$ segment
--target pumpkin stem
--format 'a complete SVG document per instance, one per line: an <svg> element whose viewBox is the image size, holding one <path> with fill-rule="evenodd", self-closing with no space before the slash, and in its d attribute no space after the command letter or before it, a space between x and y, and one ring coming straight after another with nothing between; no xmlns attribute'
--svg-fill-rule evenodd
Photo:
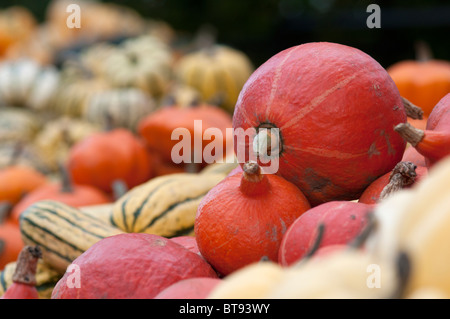
<svg viewBox="0 0 450 319"><path fill-rule="evenodd" d="M253 151L259 159L261 156L265 158L269 157L277 157L281 152L281 140L279 134L279 132L277 128L271 125L265 125L258 128L258 132L253 140ZM275 133L272 129L276 129Z"/></svg>
<svg viewBox="0 0 450 319"><path fill-rule="evenodd" d="M18 160L24 149L24 146L22 142L18 142L14 144L13 151L9 160L8 166L12 166L16 164Z"/></svg>
<svg viewBox="0 0 450 319"><path fill-rule="evenodd" d="M35 276L36 272L38 259L42 257L42 252L39 246L31 247L33 246L25 246L21 251L18 257L16 267L14 274L12 278L13 282L32 286L36 286L36 280Z"/></svg>
<svg viewBox="0 0 450 319"><path fill-rule="evenodd" d="M422 40L415 42L416 59L417 61L422 62L426 62L431 60L432 58L433 60L433 55L430 47L429 44Z"/></svg>
<svg viewBox="0 0 450 319"><path fill-rule="evenodd" d="M415 105L408 100L406 98L402 97L402 100L406 113L407 116L412 119L419 119L419 120L423 119L423 114L424 114L423 110L419 107Z"/></svg>
<svg viewBox="0 0 450 319"><path fill-rule="evenodd" d="M357 249L362 247L373 230L375 230L376 224L374 214L373 212L369 212L367 215L367 223L363 230L361 231L359 235L354 238L347 246L353 249Z"/></svg>
<svg viewBox="0 0 450 319"><path fill-rule="evenodd" d="M382 200L399 190L403 189L407 186L412 185L415 181L416 175L417 177L416 170L417 166L413 163L408 161L402 161L397 164L392 171L389 178L389 182L383 189L378 200Z"/></svg>
<svg viewBox="0 0 450 319"><path fill-rule="evenodd" d="M390 297L390 299L402 299L411 273L411 261L409 255L402 251L398 253L396 260L396 268L397 272L398 284L395 290Z"/></svg>
<svg viewBox="0 0 450 319"><path fill-rule="evenodd" d="M12 206L10 202L6 201L1 201L0 204L0 224L2 224L8 217L11 212L13 206Z"/></svg>
<svg viewBox="0 0 450 319"><path fill-rule="evenodd" d="M61 182L61 192L65 193L69 193L73 192L73 188L72 181L70 175L70 174L64 165L60 164Z"/></svg>
<svg viewBox="0 0 450 319"><path fill-rule="evenodd" d="M301 259L303 259L312 257L317 251L319 248L322 241L325 229L325 225L322 223L321 222L318 226L317 230L317 234L314 242L313 245L306 255Z"/></svg>
<svg viewBox="0 0 450 319"><path fill-rule="evenodd" d="M421 142L425 134L424 131L413 127L410 123L401 123L394 127L394 130L400 134L404 140L411 144L414 148L419 142Z"/></svg>
<svg viewBox="0 0 450 319"><path fill-rule="evenodd" d="M262 173L261 168L257 163L253 161L248 161L243 166L243 171L240 186L240 190L245 194L251 196L263 194L267 192L270 186L269 182L267 177Z"/></svg>
<svg viewBox="0 0 450 319"><path fill-rule="evenodd" d="M128 187L126 183L122 180L118 179L119 180L115 180L112 184L112 186L114 197L117 200L126 194L128 190Z"/></svg>

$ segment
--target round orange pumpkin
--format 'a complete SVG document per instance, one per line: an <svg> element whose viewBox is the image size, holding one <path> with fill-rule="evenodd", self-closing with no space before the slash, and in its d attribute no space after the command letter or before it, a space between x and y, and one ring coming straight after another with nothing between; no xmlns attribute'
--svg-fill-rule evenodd
<svg viewBox="0 0 450 319"><path fill-rule="evenodd" d="M198 246L201 254L220 274L225 276L251 263L256 262L265 257L276 262L278 258L278 249L283 236L289 226L301 215L310 208L310 204L302 193L295 185L276 175L262 173L260 166L255 162L246 162L243 167L243 172L230 175L209 191L199 204L194 228Z"/></svg>
<svg viewBox="0 0 450 319"><path fill-rule="evenodd" d="M11 210L11 204L6 202L0 202L0 271L9 263L15 261L19 255L24 245L21 235L20 229L18 225L14 223L9 215Z"/></svg>
<svg viewBox="0 0 450 319"><path fill-rule="evenodd" d="M62 181L57 183L47 183L37 188L33 191L29 193L18 203L14 207L12 213L12 220L18 224L21 213L28 207L34 203L41 200L55 200L74 207L80 207L100 204L104 204L112 202L112 198L102 191L95 187L90 185L73 184L66 172L64 172Z"/></svg>
<svg viewBox="0 0 450 319"><path fill-rule="evenodd" d="M115 181L120 180L125 183L128 189L130 189L150 179L152 175L152 161L151 156L140 139L127 129L118 128L110 131L94 133L73 146L68 155L68 169L72 177L74 183L79 184L91 185L107 193L113 192L112 186Z"/></svg>
<svg viewBox="0 0 450 319"><path fill-rule="evenodd" d="M7 201L13 205L19 202L23 196L48 182L47 177L33 168L20 165L13 165L2 169L0 169L0 201Z"/></svg>
<svg viewBox="0 0 450 319"><path fill-rule="evenodd" d="M421 42L418 46L418 58L415 60L404 60L396 63L387 68L388 73L392 78L397 86L401 95L413 103L419 106L424 112L424 117L428 117L434 107L446 94L450 92L450 61L437 59L432 58L429 49ZM410 123L419 129L423 129L423 120Z"/></svg>

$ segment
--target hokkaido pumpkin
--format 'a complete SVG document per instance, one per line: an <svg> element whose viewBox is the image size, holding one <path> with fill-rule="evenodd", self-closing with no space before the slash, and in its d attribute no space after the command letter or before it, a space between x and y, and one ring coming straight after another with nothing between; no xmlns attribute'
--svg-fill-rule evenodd
<svg viewBox="0 0 450 319"><path fill-rule="evenodd" d="M222 280L218 278L200 277L195 278L190 278L178 281L164 289L152 299L205 299L210 293Z"/></svg>
<svg viewBox="0 0 450 319"><path fill-rule="evenodd" d="M16 260L18 256L24 245L21 237L21 233L18 225L13 222L10 215L12 205L7 202L0 202L0 270L2 270L7 264Z"/></svg>
<svg viewBox="0 0 450 319"><path fill-rule="evenodd" d="M235 152L241 165L249 158L257 159L264 166L263 161L278 162L277 174L292 182L305 194L312 206L332 200L356 200L368 185L377 178L391 170L401 159L407 143L392 129L397 124L406 122L407 117L401 97L395 84L386 71L375 59L355 48L335 43L317 43L307 43L289 48L277 54L264 63L253 73L244 86L237 102L233 118L233 127L236 133L239 128L245 132L249 129L253 139L247 142L240 135L235 133ZM271 145L262 151L258 145ZM272 137L268 132L275 131Z"/></svg>
<svg viewBox="0 0 450 319"><path fill-rule="evenodd" d="M387 71L394 81L401 95L409 100L423 109L425 118L429 116L437 102L443 98L446 94L450 92L450 61L435 59L431 56L430 50L426 44L422 43L418 43L417 60L404 60L396 63L387 68Z"/></svg>
<svg viewBox="0 0 450 319"><path fill-rule="evenodd" d="M0 10L0 57L2 57L8 49L15 44L26 41L30 37L37 26L37 20L27 8L20 6L14 6Z"/></svg>
<svg viewBox="0 0 450 319"><path fill-rule="evenodd" d="M369 222L368 215L372 209L369 205L347 201L332 201L318 205L308 210L295 220L288 228L282 239L278 255L278 263L284 266L292 265L304 258L310 253L313 248L318 249L332 245L347 244L354 240L363 230ZM314 248L315 240L318 235L320 224L324 227L320 240Z"/></svg>
<svg viewBox="0 0 450 319"><path fill-rule="evenodd" d="M193 163L203 167L207 164L213 163L216 160L221 160L225 158L227 153L232 153L232 146L233 138L231 134L227 134L227 128L231 133L232 123L231 116L223 110L215 106L207 104L201 104L199 105L194 105L188 108L180 108L173 106L160 109L149 115L141 120L138 126L138 131L149 149L159 154L162 158L170 163L179 164ZM211 158L203 156L207 147L211 154ZM220 135L216 136L217 133L211 131L211 129L217 129ZM210 150L211 145L216 149ZM208 133L213 135L208 137Z"/></svg>
<svg viewBox="0 0 450 319"><path fill-rule="evenodd" d="M41 251L39 247L24 246L18 257L17 264L13 278L13 284L6 290L1 299L39 299L39 295L36 286L36 278L35 278L37 267L37 263L41 255Z"/></svg>
<svg viewBox="0 0 450 319"><path fill-rule="evenodd" d="M413 147L410 146L412 145L408 145L403 155L402 161L408 161L413 163L417 166L421 166L425 167L426 166L426 162L425 157L421 154Z"/></svg>
<svg viewBox="0 0 450 319"><path fill-rule="evenodd" d="M234 271L260 259L266 257L273 261L278 261L278 250L283 236L289 226L301 215L311 207L304 195L295 185L276 175L264 174L257 162L248 162L243 167L243 172L228 176L209 191L199 204L194 229L199 249L203 257L222 275L227 275Z"/></svg>
<svg viewBox="0 0 450 319"><path fill-rule="evenodd" d="M36 280L36 288L40 299L50 299L52 290L55 285L62 275L53 269L43 262L42 258L39 258L37 263L35 276ZM9 287L13 285L13 280L14 274L18 264L17 259L12 262L8 263L2 271L0 271L0 277L3 280L0 280L0 296L2 296Z"/></svg>
<svg viewBox="0 0 450 319"><path fill-rule="evenodd" d="M14 207L12 213L13 220L18 224L19 222L20 216L28 207L37 202L43 200L54 200L71 206L78 207L97 204L111 203L112 199L108 195L94 186L77 184L72 182L68 173L64 169L62 174L63 178L61 182L49 182L37 188L22 198Z"/></svg>
<svg viewBox="0 0 450 319"><path fill-rule="evenodd" d="M72 272L66 272L53 291L51 299L152 299L164 289L180 280L197 277L217 278L216 274L211 267L203 258L166 238L152 234L136 233L126 233L104 238L95 244L73 261L72 265L78 268L81 275L79 279L80 288L74 289L70 288L66 283Z"/></svg>
<svg viewBox="0 0 450 319"><path fill-rule="evenodd" d="M116 180L120 180L124 182L129 190L130 189L150 179L152 175L152 171L150 154L146 149L142 141L129 130L121 128L117 128L110 131L98 132L87 137L74 145L70 151L67 159L69 171L74 183L79 184L91 185L107 193L112 193L113 190L112 185Z"/></svg>
<svg viewBox="0 0 450 319"><path fill-rule="evenodd" d="M433 109L427 121L427 125L425 130L422 130L415 128L408 123L401 123L394 127L396 131L421 154L425 157L426 163L428 167L433 165L440 160L450 154L450 93L447 93L436 105Z"/></svg>
<svg viewBox="0 0 450 319"><path fill-rule="evenodd" d="M379 201L384 199L399 190L410 187L421 180L421 179L427 175L428 169L423 166L418 166L411 162L401 161L396 165L392 171L380 177L368 186L359 199L359 203L371 204L375 204Z"/></svg>
<svg viewBox="0 0 450 319"><path fill-rule="evenodd" d="M0 170L0 201L6 201L13 205L17 204L24 196L47 183L48 181L46 176L33 168L20 165L12 165Z"/></svg>

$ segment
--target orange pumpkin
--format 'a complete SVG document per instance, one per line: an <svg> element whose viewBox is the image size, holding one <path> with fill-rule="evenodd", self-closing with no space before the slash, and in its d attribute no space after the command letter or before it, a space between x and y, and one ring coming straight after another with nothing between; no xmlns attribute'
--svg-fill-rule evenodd
<svg viewBox="0 0 450 319"><path fill-rule="evenodd" d="M264 258L277 262L278 258L278 250L284 234L292 223L311 207L303 193L292 183L277 175L265 174L256 162L248 162L243 165L243 172L228 176L208 192L199 204L194 227L198 248L201 254L220 274L225 276L251 263L256 262Z"/></svg>
<svg viewBox="0 0 450 319"><path fill-rule="evenodd" d="M111 194L113 190L112 186L115 181L120 180L125 183L128 189L130 189L150 179L153 175L151 154L148 152L140 138L127 129L118 128L108 131L95 133L82 140L73 146L68 155L68 169L73 179L74 183L79 184L90 185Z"/></svg>
<svg viewBox="0 0 450 319"><path fill-rule="evenodd" d="M47 177L40 172L33 168L20 165L11 165L0 170L0 201L6 201L14 205L20 201L22 197L39 187L47 183Z"/></svg>
<svg viewBox="0 0 450 319"><path fill-rule="evenodd" d="M21 213L26 210L29 206L41 200L55 200L74 207L80 207L93 205L104 204L112 202L112 198L97 188L90 185L80 185L72 182L66 170L62 170L63 181L55 183L47 183L31 192L27 195L18 203L14 207L12 211L12 218L14 222L18 224Z"/></svg>
<svg viewBox="0 0 450 319"><path fill-rule="evenodd" d="M8 49L17 43L27 41L37 27L37 22L35 18L29 10L20 6L14 6L0 11L0 56L3 56Z"/></svg>
<svg viewBox="0 0 450 319"><path fill-rule="evenodd" d="M191 138L190 142L191 154L203 154L205 147L218 137L214 136L211 140L202 139L206 130L210 128L219 128L222 134L222 151L225 158L227 150L232 148L232 134L226 135L227 128L232 128L232 118L228 113L219 107L207 104L201 104L186 108L182 108L174 106L164 107L144 118L138 125L138 131L144 140L147 146L150 150L159 154L161 158L169 163L175 163L172 159L172 151L177 144L181 142L181 136L180 140L172 139L172 135L176 129L183 129L188 131ZM194 161L202 166L206 165L206 158L202 158ZM196 139L201 139L200 143L195 142ZM194 121L201 121L201 126ZM190 161L183 161L184 165Z"/></svg>
<svg viewBox="0 0 450 319"><path fill-rule="evenodd" d="M2 270L7 264L16 260L20 253L24 245L22 240L21 233L19 226L13 222L9 216L12 207L10 203L5 202L1 202L0 205L0 270Z"/></svg>
<svg viewBox="0 0 450 319"><path fill-rule="evenodd" d="M450 92L450 61L433 59L429 50L424 43L418 45L418 60L406 60L395 63L386 69L392 78L397 86L401 95L423 109L424 113L424 117L428 117L434 107L440 99ZM417 126L417 124L424 124L424 120L419 123L410 123L419 129L423 129L422 125Z"/></svg>

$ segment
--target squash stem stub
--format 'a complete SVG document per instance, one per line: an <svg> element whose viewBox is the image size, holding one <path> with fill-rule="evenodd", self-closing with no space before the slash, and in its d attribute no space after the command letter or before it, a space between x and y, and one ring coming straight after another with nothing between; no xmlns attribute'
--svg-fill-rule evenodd
<svg viewBox="0 0 450 319"><path fill-rule="evenodd" d="M270 185L267 177L262 173L261 168L257 163L253 161L248 161L243 166L243 171L240 186L240 190L245 194L250 196L259 195L266 193L270 187Z"/></svg>

